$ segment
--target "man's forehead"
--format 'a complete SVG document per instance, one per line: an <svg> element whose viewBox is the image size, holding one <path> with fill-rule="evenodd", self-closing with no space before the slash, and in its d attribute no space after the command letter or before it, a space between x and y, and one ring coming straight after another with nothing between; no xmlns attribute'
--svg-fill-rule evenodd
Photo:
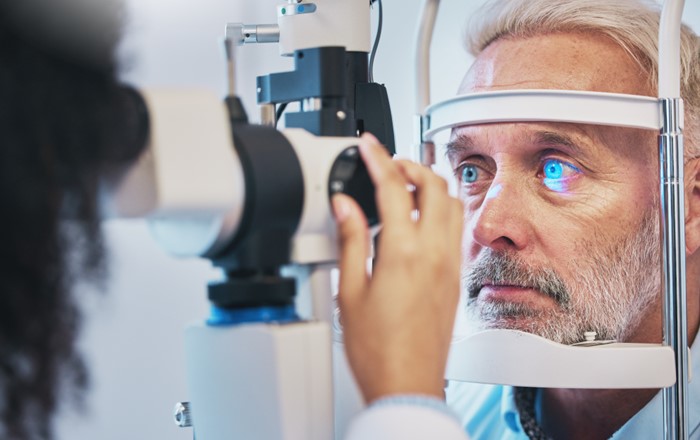
<svg viewBox="0 0 700 440"><path fill-rule="evenodd" d="M602 154L610 154L621 157L628 157L647 162L656 156L656 133L650 130L556 122L512 122L510 123L495 123L456 127L451 131L449 141L445 145L445 153L450 160L472 154L493 154L499 152L533 154L546 149L554 149L582 159L594 160Z"/></svg>
<svg viewBox="0 0 700 440"><path fill-rule="evenodd" d="M648 83L637 63L618 45L607 37L583 33L560 33L526 37L503 37L489 45L477 58L465 77L460 88L460 93L514 89L549 89L582 90L643 95L653 95L647 86Z"/></svg>
<svg viewBox="0 0 700 440"><path fill-rule="evenodd" d="M505 151L513 151L528 146L535 146L539 148L560 148L568 150L571 154L580 155L586 155L586 150L602 142L598 137L594 127L576 124L556 123L521 123L487 124L458 127L452 130L450 141L446 144L448 156L455 154L490 149L494 146Z"/></svg>
<svg viewBox="0 0 700 440"><path fill-rule="evenodd" d="M478 57L466 75L460 88L460 93L521 89L551 89L604 92L643 95L653 95L647 86L648 82L638 64L616 43L607 37L583 33L559 33L524 37L503 37L490 44ZM644 130L565 123L534 122L520 123L486 124L452 129L447 155L475 147L482 148L495 145L501 148L511 148L516 145L545 146L551 144L568 149L575 155L591 155L597 149L617 149L626 150L628 145L640 146L640 140L647 139L653 140L653 133L646 138Z"/></svg>

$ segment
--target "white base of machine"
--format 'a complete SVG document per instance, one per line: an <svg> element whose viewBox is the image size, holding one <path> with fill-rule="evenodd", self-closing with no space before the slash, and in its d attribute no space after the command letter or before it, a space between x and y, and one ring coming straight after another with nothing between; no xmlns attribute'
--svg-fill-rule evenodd
<svg viewBox="0 0 700 440"><path fill-rule="evenodd" d="M532 334L514 330L486 330L455 342L452 346L446 372L446 380L545 388L619 389L658 388L670 387L676 382L674 352L671 347L658 344L643 344L615 343L585 347L562 345Z"/></svg>
<svg viewBox="0 0 700 440"><path fill-rule="evenodd" d="M207 326L203 323L190 326L185 333L188 385L196 440L264 439L295 440L327 440L333 438L333 408L331 352L332 346L329 325L319 322L300 322L291 324L248 324L224 327Z"/></svg>

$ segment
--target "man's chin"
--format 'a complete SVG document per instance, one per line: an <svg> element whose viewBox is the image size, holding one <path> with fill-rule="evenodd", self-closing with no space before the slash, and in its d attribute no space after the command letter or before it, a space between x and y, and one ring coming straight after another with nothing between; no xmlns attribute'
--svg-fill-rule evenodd
<svg viewBox="0 0 700 440"><path fill-rule="evenodd" d="M513 309L497 313L493 310L476 309L468 310L467 317L469 332L474 333L478 331L497 329L517 330L537 335L558 343L571 344L579 340L571 340L573 335L564 328L567 324L559 322L562 320L557 319L551 311L528 309Z"/></svg>
<svg viewBox="0 0 700 440"><path fill-rule="evenodd" d="M482 317L478 322L477 327L481 330L488 330L499 329L516 330L538 334L537 330L540 326L538 321L535 317L517 316L504 316L500 317L489 317L486 319Z"/></svg>
<svg viewBox="0 0 700 440"><path fill-rule="evenodd" d="M504 324L517 324L520 322L525 322L541 320L545 317L552 315L553 311L551 309L536 305L521 302L509 301L496 301L484 300L479 297L470 301L467 307L468 316L477 318L480 321L485 323Z"/></svg>

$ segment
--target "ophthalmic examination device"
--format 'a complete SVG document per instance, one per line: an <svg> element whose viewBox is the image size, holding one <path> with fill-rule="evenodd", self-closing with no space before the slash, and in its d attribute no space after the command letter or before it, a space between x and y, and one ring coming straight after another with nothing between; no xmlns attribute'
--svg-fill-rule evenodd
<svg viewBox="0 0 700 440"><path fill-rule="evenodd" d="M386 89L371 78L377 39L371 47L371 3L377 3L381 23L381 0L290 0L276 7L276 23L251 25L232 23L226 26L225 44L230 94L223 99L199 90L140 90L133 95L141 104L145 148L139 159L121 175L109 183L108 214L112 217L146 217L155 240L173 256L208 258L224 276L208 285L211 316L185 330L189 399L176 407L176 423L193 427L197 440L256 438L327 440L340 437L350 418L363 407L342 351L342 335L331 293L331 274L337 259L337 244L329 197L341 191L357 199L372 225L378 224L373 188L358 153L356 136L369 130L393 153L395 140ZM684 0L666 0L661 24L659 98L560 90L516 90L471 94L430 105L429 74L430 43L440 1L425 0L416 44L416 148L426 166L434 162L437 136L456 126L494 122L553 121L659 129L664 243L665 344L606 343L594 340L577 346L560 345L531 334L509 330L493 330L454 340L446 373L446 379L525 386L581 388L664 388L665 438L684 439L688 436L686 419L688 370L685 298L682 173L683 169L683 109L679 84L680 22ZM256 89L262 124L251 124L236 91L235 56L238 46L252 43L278 43L281 55L294 58L294 71L258 76ZM311 296L314 318L301 321L294 300L302 291ZM284 115L285 130L275 128ZM285 108L291 103L298 104L298 112Z"/></svg>

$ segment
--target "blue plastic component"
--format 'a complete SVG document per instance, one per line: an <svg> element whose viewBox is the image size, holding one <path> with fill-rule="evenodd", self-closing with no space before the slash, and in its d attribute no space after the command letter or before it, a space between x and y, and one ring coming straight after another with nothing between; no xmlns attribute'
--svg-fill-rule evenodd
<svg viewBox="0 0 700 440"><path fill-rule="evenodd" d="M317 8L315 4L313 3L305 3L296 6L296 14L304 14L313 13L315 12Z"/></svg>
<svg viewBox="0 0 700 440"><path fill-rule="evenodd" d="M211 315L206 323L211 326L229 326L250 323L289 323L298 321L300 320L293 305L281 307L256 307L230 310L212 306L211 311Z"/></svg>

